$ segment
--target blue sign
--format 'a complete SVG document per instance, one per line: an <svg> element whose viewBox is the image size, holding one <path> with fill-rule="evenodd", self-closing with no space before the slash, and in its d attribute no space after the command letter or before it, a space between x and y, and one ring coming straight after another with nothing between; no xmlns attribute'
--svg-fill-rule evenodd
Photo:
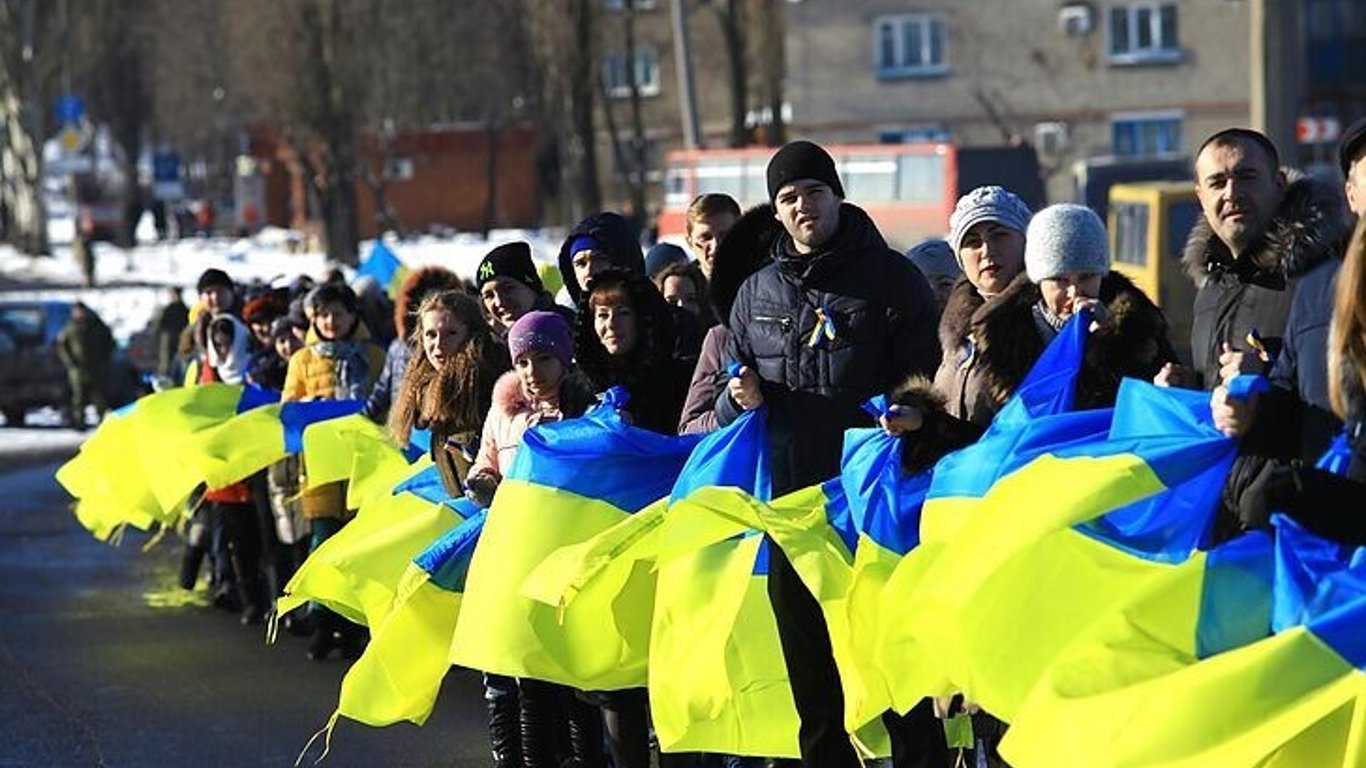
<svg viewBox="0 0 1366 768"><path fill-rule="evenodd" d="M58 97L54 110L56 121L59 125L65 126L78 124L85 115L86 109L85 101L82 97L71 94L65 94Z"/></svg>
<svg viewBox="0 0 1366 768"><path fill-rule="evenodd" d="M181 159L178 153L170 151L155 152L152 159L153 171L153 180L157 182L170 182L179 181L181 177Z"/></svg>

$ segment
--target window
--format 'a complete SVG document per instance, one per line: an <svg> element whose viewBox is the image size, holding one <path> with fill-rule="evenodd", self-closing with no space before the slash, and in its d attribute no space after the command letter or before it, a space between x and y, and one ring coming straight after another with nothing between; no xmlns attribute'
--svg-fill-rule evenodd
<svg viewBox="0 0 1366 768"><path fill-rule="evenodd" d="M1157 113L1153 114L1123 115L1115 116L1112 121L1112 153L1119 157L1150 157L1174 154L1182 151L1182 116L1178 113Z"/></svg>
<svg viewBox="0 0 1366 768"><path fill-rule="evenodd" d="M635 58L635 84L641 96L657 96L660 92L660 72L657 54L652 50L637 51ZM631 84L626 68L625 55L613 53L607 55L603 63L603 78L608 95L613 98L628 98L631 94Z"/></svg>
<svg viewBox="0 0 1366 768"><path fill-rule="evenodd" d="M1177 6L1173 3L1149 3L1126 3L1111 7L1109 21L1109 60L1115 64L1178 63L1182 58L1178 34Z"/></svg>
<svg viewBox="0 0 1366 768"><path fill-rule="evenodd" d="M631 0L631 8L633 11L652 10L656 8L656 0ZM624 12L627 8L627 0L605 0L605 6L607 10L614 12Z"/></svg>
<svg viewBox="0 0 1366 768"><path fill-rule="evenodd" d="M1149 220L1149 211L1147 203L1135 203L1121 202L1112 205L1114 220L1116 248L1114 254L1115 262L1142 267L1147 264L1147 251Z"/></svg>
<svg viewBox="0 0 1366 768"><path fill-rule="evenodd" d="M942 19L925 15L905 15L879 18L874 24L875 72L881 78L921 77L948 74L945 52L948 31Z"/></svg>

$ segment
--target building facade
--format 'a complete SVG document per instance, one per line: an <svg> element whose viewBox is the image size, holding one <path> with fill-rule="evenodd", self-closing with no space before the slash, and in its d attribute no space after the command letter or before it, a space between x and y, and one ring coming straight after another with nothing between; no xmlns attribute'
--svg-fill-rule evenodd
<svg viewBox="0 0 1366 768"><path fill-rule="evenodd" d="M1196 0L1063 2L1046 0L801 0L786 5L787 98L791 105L793 133L828 142L869 143L939 140L970 146L1027 142L1037 148L1051 201L1074 199L1077 162L1093 159L1170 159L1190 156L1196 144L1218 128L1249 123L1249 16L1247 3L1236 0Z"/></svg>

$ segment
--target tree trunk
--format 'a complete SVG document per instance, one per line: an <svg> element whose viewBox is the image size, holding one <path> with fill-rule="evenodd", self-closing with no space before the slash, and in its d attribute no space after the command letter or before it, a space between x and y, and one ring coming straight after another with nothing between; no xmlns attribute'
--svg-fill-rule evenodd
<svg viewBox="0 0 1366 768"><path fill-rule="evenodd" d="M748 106L748 62L747 57L745 0L725 0L724 10L720 4L715 6L721 28L727 59L728 79L731 107L731 124L729 134L729 145L736 148L745 147L749 142L749 133L746 121Z"/></svg>
<svg viewBox="0 0 1366 768"><path fill-rule="evenodd" d="M785 60L784 40L785 38L783 12L779 4L780 0L765 0L766 26L768 33L765 38L767 48L765 77L769 99L769 107L772 113L769 129L769 140L771 145L780 146L786 143L786 130L783 112Z"/></svg>
<svg viewBox="0 0 1366 768"><path fill-rule="evenodd" d="M572 14L574 27L573 48L570 52L571 62L570 102L578 160L579 201L588 214L602 209L602 198L596 158L596 136L593 112L595 85L594 61L592 0L573 0Z"/></svg>
<svg viewBox="0 0 1366 768"><path fill-rule="evenodd" d="M491 230L497 225L498 199L498 172L500 125L496 103L491 103L486 120L486 172L485 205L482 223L482 234L486 240Z"/></svg>
<svg viewBox="0 0 1366 768"><path fill-rule="evenodd" d="M645 181L647 172L647 141L644 130L640 86L636 65L635 5L633 0L625 0L624 35L627 82L629 88L632 134L630 163L626 166L632 212L630 217L637 231L643 230L647 218Z"/></svg>
<svg viewBox="0 0 1366 768"><path fill-rule="evenodd" d="M6 240L22 252L32 255L51 255L47 229L47 214L41 190L42 164L38 145L23 124L23 112L21 102L9 88L10 81L0 78L0 127L4 134L0 146L0 206L6 219L2 227Z"/></svg>

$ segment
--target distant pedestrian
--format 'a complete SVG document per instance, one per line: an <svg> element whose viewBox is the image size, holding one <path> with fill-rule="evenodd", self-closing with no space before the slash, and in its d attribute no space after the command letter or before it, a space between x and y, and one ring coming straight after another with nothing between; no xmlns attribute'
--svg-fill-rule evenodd
<svg viewBox="0 0 1366 768"><path fill-rule="evenodd" d="M178 366L177 354L181 335L188 324L189 310L182 297L181 288L172 285L167 294L168 303L159 310L153 323L158 358L157 371L159 375L173 379Z"/></svg>
<svg viewBox="0 0 1366 768"><path fill-rule="evenodd" d="M100 419L108 408L103 389L107 384L110 363L116 345L109 327L92 311L81 302L73 306L69 320L59 333L57 340L57 352L66 369L71 392L71 407L70 422L77 429L88 428L85 416L87 405L93 405Z"/></svg>

